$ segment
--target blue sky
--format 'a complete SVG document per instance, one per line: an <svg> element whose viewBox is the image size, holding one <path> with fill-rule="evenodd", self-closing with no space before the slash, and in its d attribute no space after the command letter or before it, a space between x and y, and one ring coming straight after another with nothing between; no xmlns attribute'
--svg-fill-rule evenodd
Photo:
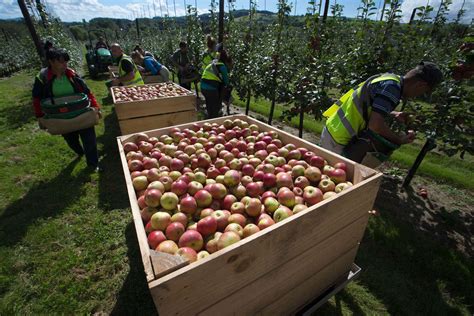
<svg viewBox="0 0 474 316"><path fill-rule="evenodd" d="M208 12L211 0L96 0L43 0L52 11L64 21L80 21L83 19L89 20L95 17L100 17L133 18L137 16L151 17L155 15L159 16L167 13L167 3L170 16L174 16L174 3L176 6L176 12L178 16L184 14L184 4L193 5L197 2L198 12L203 13ZM0 0L0 19L21 17L21 13L18 7L17 0ZM415 7L429 3L433 6L438 7L441 0L405 0L402 5L402 13L406 21ZM356 15L360 1L356 0L330 0L331 4L337 3L344 6L343 15L351 17ZM308 5L308 0L289 0L293 8L292 14L294 14L296 4L296 14L304 14ZM270 11L277 11L277 0L258 0L258 10L266 9ZM465 9L467 13L463 21L468 24L474 17L474 0L465 0ZM451 18L455 17L464 0L453 0L449 17ZM249 5L249 0L236 0L235 5L235 9L247 9ZM378 6L384 0L374 0Z"/></svg>

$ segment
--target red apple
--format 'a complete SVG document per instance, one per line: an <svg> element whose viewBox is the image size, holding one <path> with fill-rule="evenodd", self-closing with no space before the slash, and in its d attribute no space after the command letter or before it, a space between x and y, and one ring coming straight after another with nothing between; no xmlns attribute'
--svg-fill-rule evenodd
<svg viewBox="0 0 474 316"><path fill-rule="evenodd" d="M250 236L254 234L259 232L260 230L258 226L254 224L250 223L251 224L247 224L243 229L243 237L245 238Z"/></svg>
<svg viewBox="0 0 474 316"><path fill-rule="evenodd" d="M210 215L213 217L217 220L217 228L219 231L223 231L228 224L228 218L231 216L222 210L218 210L214 212Z"/></svg>
<svg viewBox="0 0 474 316"><path fill-rule="evenodd" d="M215 217L211 216L207 216L199 220L197 224L197 231L202 234L200 235L207 236L216 232L217 228L217 221Z"/></svg>
<svg viewBox="0 0 474 316"><path fill-rule="evenodd" d="M185 227L182 223L178 222L171 222L166 228L165 232L167 239L177 242L181 236L185 231Z"/></svg>
<svg viewBox="0 0 474 316"><path fill-rule="evenodd" d="M293 208L293 214L296 214L308 208L309 207L303 204L296 204Z"/></svg>
<svg viewBox="0 0 474 316"><path fill-rule="evenodd" d="M238 224L242 227L244 227L247 220L247 218L243 215L238 213L234 213L229 216L228 221L230 223L234 223Z"/></svg>
<svg viewBox="0 0 474 316"><path fill-rule="evenodd" d="M201 207L207 207L211 205L213 200L212 199L212 194L207 191L203 189L204 190L199 190L194 196L194 197L196 200L198 206Z"/></svg>
<svg viewBox="0 0 474 316"><path fill-rule="evenodd" d="M223 184L219 183L217 183L209 185L209 192L213 198L219 200L224 198L227 194L227 190L225 186Z"/></svg>
<svg viewBox="0 0 474 316"><path fill-rule="evenodd" d="M276 223L277 223L293 215L293 213L288 207L280 206L273 214L273 218L275 222Z"/></svg>
<svg viewBox="0 0 474 316"><path fill-rule="evenodd" d="M163 232L158 230L154 230L156 231L153 231L149 234L147 239L148 241L148 243L151 249L155 250L160 243L166 240L166 238Z"/></svg>
<svg viewBox="0 0 474 316"><path fill-rule="evenodd" d="M198 207L197 203L194 197L190 196L189 196L182 198L179 205L181 206L179 207L180 211L186 214L194 214L196 211Z"/></svg>
<svg viewBox="0 0 474 316"><path fill-rule="evenodd" d="M243 238L243 227L240 225L236 223L229 223L226 227L224 231L224 233L227 232L232 231L238 234L240 238Z"/></svg>
<svg viewBox="0 0 474 316"><path fill-rule="evenodd" d="M201 250L204 242L202 236L198 231L194 230L188 230L183 233L183 234L179 239L178 243L179 247L189 247L193 249L197 252Z"/></svg>
<svg viewBox="0 0 474 316"><path fill-rule="evenodd" d="M303 197L304 201L307 205L311 206L323 200L323 194L321 190L312 186L307 186L304 190Z"/></svg>
<svg viewBox="0 0 474 316"><path fill-rule="evenodd" d="M241 238L240 237L236 232L232 231L228 231L223 233L218 240L217 245L218 250L224 249L224 248L229 246L240 241Z"/></svg>
<svg viewBox="0 0 474 316"><path fill-rule="evenodd" d="M310 162L309 162L311 166L317 167L317 168L321 169L323 168L325 164L325 159L320 156L314 155L316 156L311 157Z"/></svg>
<svg viewBox="0 0 474 316"><path fill-rule="evenodd" d="M167 253L173 255L178 251L178 246L174 241L170 240L166 240L162 242L161 242L156 249L157 251Z"/></svg>
<svg viewBox="0 0 474 316"><path fill-rule="evenodd" d="M174 182L173 182L171 186L171 192L177 195L178 196L180 196L186 193L187 193L188 185L189 184L182 180L178 180Z"/></svg>
<svg viewBox="0 0 474 316"><path fill-rule="evenodd" d="M295 204L295 195L291 190L287 189L282 189L284 190L280 190L277 195L278 202L288 207L292 208Z"/></svg>
<svg viewBox="0 0 474 316"><path fill-rule="evenodd" d="M264 201L265 211L269 213L273 213L280 205L276 198L272 197L267 197Z"/></svg>
<svg viewBox="0 0 474 316"><path fill-rule="evenodd" d="M151 216L150 222L151 220L151 225L154 230L159 230L164 231L171 221L171 217L169 213L160 211L155 213Z"/></svg>
<svg viewBox="0 0 474 316"><path fill-rule="evenodd" d="M260 219L257 224L259 229L262 230L275 224L275 221L270 217L265 217L261 219Z"/></svg>
<svg viewBox="0 0 474 316"><path fill-rule="evenodd" d="M184 227L186 227L188 222L188 219L186 214L182 212L177 212L171 216L171 222L178 222L182 224L183 224Z"/></svg>
<svg viewBox="0 0 474 316"><path fill-rule="evenodd" d="M322 179L319 183L318 188L324 193L330 191L334 191L335 187L335 183L329 179Z"/></svg>
<svg viewBox="0 0 474 316"><path fill-rule="evenodd" d="M261 211L262 205L261 201L257 198L250 198L246 204L245 202L245 210L248 215L254 217L259 215Z"/></svg>
<svg viewBox="0 0 474 316"><path fill-rule="evenodd" d="M176 255L178 255L191 263L197 261L197 254L195 250L189 247L182 247L177 250Z"/></svg>
<svg viewBox="0 0 474 316"><path fill-rule="evenodd" d="M347 167L345 163L343 162L339 162L335 164L334 167L334 168L339 169L341 169L347 172Z"/></svg>
<svg viewBox="0 0 474 316"><path fill-rule="evenodd" d="M310 185L310 183L308 179L304 176L299 176L295 179L294 183L295 187L297 187L303 189L308 186Z"/></svg>
<svg viewBox="0 0 474 316"><path fill-rule="evenodd" d="M224 184L229 187L233 187L239 184L241 177L240 172L236 170L230 170L224 173Z"/></svg>
<svg viewBox="0 0 474 316"><path fill-rule="evenodd" d="M328 175L332 181L336 183L336 184L341 183L346 181L346 173L343 169L339 169L337 168L335 169L330 171Z"/></svg>
<svg viewBox="0 0 474 316"><path fill-rule="evenodd" d="M238 201L236 197L235 196L231 194L227 194L224 198L221 204L222 208L227 210L231 210L232 204Z"/></svg>
<svg viewBox="0 0 474 316"><path fill-rule="evenodd" d="M285 172L281 172L276 175L276 180L277 186L278 188L285 187L292 189L293 187L293 181L291 175Z"/></svg>

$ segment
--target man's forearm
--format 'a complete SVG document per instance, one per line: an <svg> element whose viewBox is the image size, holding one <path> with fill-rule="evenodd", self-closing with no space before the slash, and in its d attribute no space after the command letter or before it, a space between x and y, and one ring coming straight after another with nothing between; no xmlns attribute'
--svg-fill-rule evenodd
<svg viewBox="0 0 474 316"><path fill-rule="evenodd" d="M393 143L400 145L403 144L403 140L402 139L399 135L395 133L385 124L378 129L379 130L373 130L377 133L387 139Z"/></svg>
<svg viewBox="0 0 474 316"><path fill-rule="evenodd" d="M122 83L127 82L133 80L134 76L135 76L135 72L133 71L121 77L118 77L118 80Z"/></svg>

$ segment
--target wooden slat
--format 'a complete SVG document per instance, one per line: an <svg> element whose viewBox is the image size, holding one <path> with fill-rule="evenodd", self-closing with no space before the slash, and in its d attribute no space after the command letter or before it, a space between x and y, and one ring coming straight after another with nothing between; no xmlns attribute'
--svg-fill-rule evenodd
<svg viewBox="0 0 474 316"><path fill-rule="evenodd" d="M145 117L153 115L171 113L190 110L195 110L196 98L194 95L188 95L186 96L173 97L142 101L115 103L115 110L119 120L125 119ZM178 124L183 122L177 122Z"/></svg>
<svg viewBox="0 0 474 316"><path fill-rule="evenodd" d="M336 259L317 274L308 274L306 280L302 282L299 286L288 291L273 301L273 303L265 307L256 314L261 315L294 315L302 307L310 302L321 294L332 285L335 285L335 280L341 280L346 277L350 269L345 268L350 267L357 253L358 247L354 247L345 254ZM305 297L304 304L296 307L292 303L301 299ZM340 271L346 271L342 273L342 275Z"/></svg>
<svg viewBox="0 0 474 316"><path fill-rule="evenodd" d="M148 282L155 278L153 271L152 265L150 259L150 251L148 243L147 238L136 197L126 159L122 144L119 138L117 138L118 145L127 188L129 198L132 212L133 220L134 223L142 259L146 276Z"/></svg>
<svg viewBox="0 0 474 316"><path fill-rule="evenodd" d="M351 190L343 191L336 199L326 200L321 203L291 217L286 220L268 228L260 233L249 237L217 253L210 255L210 259L187 266L150 283L149 286L156 305L159 306L159 313L163 315L172 314L190 314L196 311L205 309L226 297L237 289L249 284L262 276L270 268L292 259L335 233L345 226L364 216L371 210L378 188L380 177L375 177L354 186Z"/></svg>
<svg viewBox="0 0 474 316"><path fill-rule="evenodd" d="M165 81L161 75L150 75L148 76L143 76L143 79L145 84L154 83L161 83Z"/></svg>
<svg viewBox="0 0 474 316"><path fill-rule="evenodd" d="M206 315L224 315L238 310L240 315L253 315L260 311L262 307L274 304L285 305L280 307L281 311L292 311L299 308L319 295L320 291L332 285L335 280L331 279L305 288L304 292L290 301L282 300L289 292L293 292L309 278L316 275L350 251L356 251L365 229L368 218L367 214L313 247L286 262L282 262L275 267L270 267L262 277L239 289L214 305L199 314ZM352 263L349 259L346 266L341 266L336 270L336 274L341 275L349 270Z"/></svg>
<svg viewBox="0 0 474 316"><path fill-rule="evenodd" d="M152 264L154 273L156 278L165 275L174 271L180 268L189 264L189 261L180 256L159 252L150 249L150 257Z"/></svg>
<svg viewBox="0 0 474 316"><path fill-rule="evenodd" d="M150 116L138 118L119 120L119 124L122 134L127 134L145 131L168 126L173 126L174 124L195 121L197 117L197 114L195 110L187 111L164 114Z"/></svg>

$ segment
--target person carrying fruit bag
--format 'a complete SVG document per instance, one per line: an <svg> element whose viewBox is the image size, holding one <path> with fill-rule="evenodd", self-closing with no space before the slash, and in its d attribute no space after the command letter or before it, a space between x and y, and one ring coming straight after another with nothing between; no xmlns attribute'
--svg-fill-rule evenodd
<svg viewBox="0 0 474 316"><path fill-rule="evenodd" d="M213 60L209 65L205 67L204 71L201 78L201 91L205 98L208 118L216 118L220 116L224 92L229 85L229 70L233 62L224 49L220 51L218 59Z"/></svg>
<svg viewBox="0 0 474 316"><path fill-rule="evenodd" d="M101 117L100 106L82 78L73 70L68 68L69 54L63 49L52 48L45 53L49 66L41 70L35 79L32 93L33 97L33 106L35 114L39 122L40 128L45 129L51 134L56 135L61 134L70 148L79 156L85 155L88 167L98 171L98 157L95 127ZM81 145L79 139L83 141Z"/></svg>
<svg viewBox="0 0 474 316"><path fill-rule="evenodd" d="M401 145L413 142L415 137L414 131L410 130L406 133L398 134L391 130L385 120L389 115L401 122L407 123L409 117L406 113L394 111L400 101L415 98L430 93L442 80L442 74L440 70L433 62L422 62L413 69L409 71L403 76L388 73L372 76L356 88L352 89L345 94L322 115L327 116L326 125L322 131L320 146L359 163L374 167L379 164Z"/></svg>

